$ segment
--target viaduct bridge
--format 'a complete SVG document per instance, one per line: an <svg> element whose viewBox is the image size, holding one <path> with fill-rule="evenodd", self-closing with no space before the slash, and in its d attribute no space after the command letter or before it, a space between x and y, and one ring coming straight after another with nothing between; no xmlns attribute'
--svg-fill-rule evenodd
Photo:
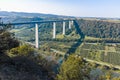
<svg viewBox="0 0 120 80"><path fill-rule="evenodd" d="M46 23L52 23L53 25L53 38L56 38L56 23L62 23L63 24L62 28L63 26L63 30L62 34L65 35L66 23L67 21L69 24L68 26L70 30L71 28L72 24L73 26L73 21L75 20L50 20L48 21L36 21L26 22L12 23L4 23L0 24L0 26L11 25L16 26L14 25L19 25L30 24L34 24L35 26L35 47L38 48L39 48L39 36L38 32L39 34L38 28L39 30L39 24Z"/></svg>
<svg viewBox="0 0 120 80"><path fill-rule="evenodd" d="M39 33L38 28L39 30L39 24L46 23L52 23L53 25L53 38L56 38L56 23L62 23L63 24L62 28L63 26L63 30L62 34L65 35L66 23L67 21L69 24L68 26L70 30L73 24L74 26L73 22L74 24L74 20L51 20L49 21L36 21L26 22L12 23L6 23L2 24L4 23L0 24L0 26L11 25L16 26L14 25L19 25L30 24L34 24L35 26L35 47L38 48L39 48L39 36L38 31ZM106 66L115 68L120 70L120 66L114 66L111 64L109 64L104 62L100 62L92 60L85 58L84 59L84 60L90 62L95 63L101 65L105 65ZM63 52L57 51L58 52L62 53ZM57 50L51 49L55 51Z"/></svg>

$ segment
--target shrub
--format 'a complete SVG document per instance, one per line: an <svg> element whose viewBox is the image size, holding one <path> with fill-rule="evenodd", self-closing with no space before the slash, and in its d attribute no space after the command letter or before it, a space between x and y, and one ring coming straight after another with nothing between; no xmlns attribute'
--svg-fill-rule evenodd
<svg viewBox="0 0 120 80"><path fill-rule="evenodd" d="M13 56L27 56L31 54L34 54L34 49L28 45L23 45L15 48L13 48L9 51L8 55L12 57Z"/></svg>

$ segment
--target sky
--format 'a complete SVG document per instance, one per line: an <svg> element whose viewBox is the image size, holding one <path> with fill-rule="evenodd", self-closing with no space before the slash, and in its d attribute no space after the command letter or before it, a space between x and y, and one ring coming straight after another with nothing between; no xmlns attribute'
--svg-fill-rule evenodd
<svg viewBox="0 0 120 80"><path fill-rule="evenodd" d="M0 11L9 11L26 12L42 13L49 14L65 15L69 16L86 17L105 17L116 18L120 18L120 0L0 0Z"/></svg>

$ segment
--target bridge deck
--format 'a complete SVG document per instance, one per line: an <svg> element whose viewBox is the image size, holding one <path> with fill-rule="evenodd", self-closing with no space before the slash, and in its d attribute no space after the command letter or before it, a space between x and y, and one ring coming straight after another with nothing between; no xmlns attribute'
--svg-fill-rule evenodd
<svg viewBox="0 0 120 80"><path fill-rule="evenodd" d="M50 20L46 21L44 20L42 21L35 21L27 22L23 22L11 23L6 23L0 24L0 26L9 25L17 25L30 24L38 24L45 23L58 22L63 22L74 21L72 20Z"/></svg>

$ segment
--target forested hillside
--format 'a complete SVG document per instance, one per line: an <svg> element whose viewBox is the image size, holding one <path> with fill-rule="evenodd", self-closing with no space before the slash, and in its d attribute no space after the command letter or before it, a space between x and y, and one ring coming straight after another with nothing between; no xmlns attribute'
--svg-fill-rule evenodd
<svg viewBox="0 0 120 80"><path fill-rule="evenodd" d="M79 21L78 19L78 24L79 24L81 29L86 36L88 36L100 38L115 38L119 39L120 37L120 23L116 23L103 21L91 20L86 20L80 19Z"/></svg>

